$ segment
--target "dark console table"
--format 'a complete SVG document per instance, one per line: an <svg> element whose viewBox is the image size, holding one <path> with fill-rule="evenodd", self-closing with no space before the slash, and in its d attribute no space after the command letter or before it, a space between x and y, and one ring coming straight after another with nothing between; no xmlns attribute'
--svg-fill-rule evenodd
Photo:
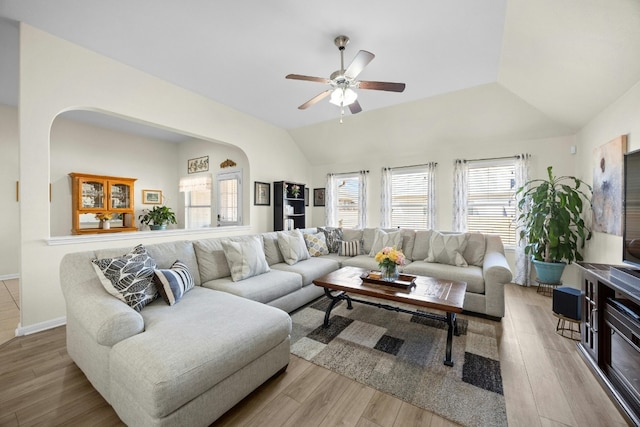
<svg viewBox="0 0 640 427"><path fill-rule="evenodd" d="M582 306L581 341L577 344L579 352L627 420L633 425L640 426L640 288L633 277L620 276L616 270L612 276L610 265L585 263L579 263L582 270Z"/></svg>

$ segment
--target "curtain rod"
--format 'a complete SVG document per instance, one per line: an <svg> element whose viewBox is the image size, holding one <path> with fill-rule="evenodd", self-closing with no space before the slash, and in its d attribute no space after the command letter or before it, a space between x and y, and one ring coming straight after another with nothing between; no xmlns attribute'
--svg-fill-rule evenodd
<svg viewBox="0 0 640 427"><path fill-rule="evenodd" d="M474 159L468 159L470 160L463 159L458 159L459 161L466 162L480 161L497 160L510 159L514 159L512 158L518 159L524 156L529 156L529 154L524 154L520 155L509 156L497 157L490 158Z"/></svg>
<svg viewBox="0 0 640 427"><path fill-rule="evenodd" d="M432 165L437 166L438 163L436 162L429 162L431 163L421 164L411 165L405 166L393 167L389 167L386 169L397 169L410 168L426 166Z"/></svg>
<svg viewBox="0 0 640 427"><path fill-rule="evenodd" d="M368 173L371 171L367 170L358 170L360 171L346 172L334 173L330 173L330 175L343 175L354 174L358 174L364 172L364 173Z"/></svg>

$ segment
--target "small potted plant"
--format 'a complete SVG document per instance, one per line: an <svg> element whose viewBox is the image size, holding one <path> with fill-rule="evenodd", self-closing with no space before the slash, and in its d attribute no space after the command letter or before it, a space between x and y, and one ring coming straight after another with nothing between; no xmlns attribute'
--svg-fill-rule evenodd
<svg viewBox="0 0 640 427"><path fill-rule="evenodd" d="M113 214L109 212L106 212L102 213L96 213L95 218L99 220L99 228L104 229L109 229L110 227L110 223L109 221L113 218Z"/></svg>
<svg viewBox="0 0 640 427"><path fill-rule="evenodd" d="M168 224L177 224L175 213L169 207L162 205L164 206L154 206L151 210L147 209L143 210L144 213L138 217L138 218L141 223L149 226L151 230L165 230Z"/></svg>
<svg viewBox="0 0 640 427"><path fill-rule="evenodd" d="M547 169L548 179L537 179L531 180L517 190L518 206L521 213L518 218L520 238L526 239L525 254L532 256L538 279L542 283L559 284L565 265L575 261L583 261L581 251L592 235L590 228L586 225L582 217L583 208L590 205L591 187L583 181L575 177L565 176L555 177L550 165Z"/></svg>

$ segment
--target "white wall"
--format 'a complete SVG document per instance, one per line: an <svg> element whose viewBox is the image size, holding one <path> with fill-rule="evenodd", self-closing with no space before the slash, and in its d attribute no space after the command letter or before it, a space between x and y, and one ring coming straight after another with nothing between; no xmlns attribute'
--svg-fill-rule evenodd
<svg viewBox="0 0 640 427"><path fill-rule="evenodd" d="M308 180L308 163L287 132L283 130L63 40L25 24L20 25L20 108L19 112L21 205L20 216L21 332L28 332L64 322L65 308L58 276L59 263L65 253L108 247L129 247L141 242L152 243L163 240L185 238L169 234L154 234L150 237L129 237L125 240L102 239L87 243L80 239L70 244L58 245L50 240L49 187L50 165L50 130L55 118L59 113L69 110L84 109L109 113L174 130L196 138L233 144L245 152L250 162L250 181L271 181L284 178L304 182ZM265 208L249 206L250 228L241 232L258 232L270 230L265 221L258 220ZM211 237L211 233L191 234L189 238ZM249 200L254 196L251 188Z"/></svg>
<svg viewBox="0 0 640 427"><path fill-rule="evenodd" d="M16 183L19 179L19 172L18 155L19 147L18 124L18 113L15 107L0 105L0 196L1 204L0 239L1 243L0 248L0 279L17 277L19 272L19 241L20 237L19 228L19 204L16 198Z"/></svg>
<svg viewBox="0 0 640 427"><path fill-rule="evenodd" d="M125 133L60 118L56 118L51 128L50 141L51 152L50 163L52 190L51 213L51 236L63 236L71 234L72 220L72 202L71 179L68 174L72 172L132 178L136 178L134 185L134 196L135 218L141 213L142 209L152 207L142 203L142 189L162 190L166 205L178 211L178 144Z"/></svg>
<svg viewBox="0 0 640 427"><path fill-rule="evenodd" d="M193 177L207 174L211 176L215 185L216 176L220 173L235 172L241 172L243 176L242 184L243 204L242 208L243 216L250 211L252 200L250 196L253 188L249 176L249 161L244 153L236 147L227 144L217 143L197 139L193 139L180 144L178 160L178 172L180 177ZM187 167L189 159L198 158L204 156L209 156L209 171L189 174ZM213 197L212 225L216 226L216 194L214 190ZM228 159L233 160L237 166L226 168L221 168L220 164ZM180 209L179 221L184 227L183 209ZM254 225L258 224L262 225L262 218L258 217L253 218ZM184 198L180 194L179 201L179 206L184 207ZM244 224L249 224L248 218L243 218ZM259 228L265 230L269 228Z"/></svg>
<svg viewBox="0 0 640 427"><path fill-rule="evenodd" d="M312 187L317 188L325 187L326 174L330 172L336 173L356 171L362 169L369 169L367 206L368 210L367 227L376 227L380 225L381 168L385 166L396 167L437 161L436 184L436 229L451 230L453 218L453 178L454 160L460 158L471 160L475 159L497 157L527 153L531 154L531 178L544 177L548 166L553 166L554 173L572 175L576 173L578 158L570 153L570 146L577 144L573 136L496 143L479 144L462 141L456 143L440 144L436 141L424 142L424 152L384 159L378 158L376 152L362 150L368 154L359 157L356 161L337 165L313 167ZM325 224L324 208L312 207L313 213L312 227ZM513 251L507 251L507 257L512 270L515 271L515 260Z"/></svg>
<svg viewBox="0 0 640 427"><path fill-rule="evenodd" d="M640 81L615 102L595 117L578 133L580 165L579 175L588 183L592 183L593 179L593 150L621 135L627 135L628 152L640 149ZM585 258L592 262L614 264L622 263L622 237L603 233L594 233L593 239L589 242Z"/></svg>

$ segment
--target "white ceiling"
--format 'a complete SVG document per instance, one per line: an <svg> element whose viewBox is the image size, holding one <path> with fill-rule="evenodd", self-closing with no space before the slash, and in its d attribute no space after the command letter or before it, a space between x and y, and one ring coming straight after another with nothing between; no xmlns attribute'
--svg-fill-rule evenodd
<svg viewBox="0 0 640 427"><path fill-rule="evenodd" d="M359 90L359 99L364 111L354 120L373 115L373 111L402 104L401 111L411 107L433 111L450 106L449 94L464 106L464 94L478 95L474 88L493 91L489 98L514 98L497 105L518 105L523 114L531 114L530 118L520 117L531 136L575 131L640 80L640 0L407 0L394 2L379 0L351 0L311 2L296 0L242 1L229 2L198 0L169 1L27 0L20 1L0 0L0 49L17 48L17 38L7 27L8 22L22 21L283 128L302 138L306 130L337 122L340 110L325 100L303 112L296 107L325 89L320 83L285 80L284 75L294 73L326 77L339 68L339 53L332 40L342 33L352 38L345 55L347 65L359 49L369 50L377 56L358 77L364 80L405 82L407 87L404 93ZM8 65L18 54L9 51L0 62L0 103L16 104L17 97L17 66Z"/></svg>

